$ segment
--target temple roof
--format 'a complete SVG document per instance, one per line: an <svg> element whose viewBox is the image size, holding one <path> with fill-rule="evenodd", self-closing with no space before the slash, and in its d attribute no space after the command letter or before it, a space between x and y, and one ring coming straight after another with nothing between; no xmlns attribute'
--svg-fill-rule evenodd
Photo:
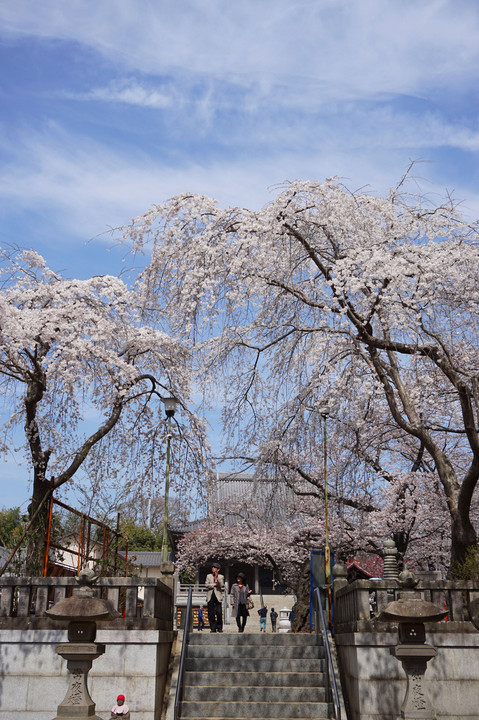
<svg viewBox="0 0 479 720"><path fill-rule="evenodd" d="M286 520L295 504L294 494L283 479L271 477L258 477L251 473L219 472L213 472L208 487L208 505L209 515L218 512L224 515L225 525L232 526L245 517L245 512L248 517L260 517L266 526L271 526L279 521ZM242 506L243 500L247 500L247 506L252 509L247 511Z"/></svg>

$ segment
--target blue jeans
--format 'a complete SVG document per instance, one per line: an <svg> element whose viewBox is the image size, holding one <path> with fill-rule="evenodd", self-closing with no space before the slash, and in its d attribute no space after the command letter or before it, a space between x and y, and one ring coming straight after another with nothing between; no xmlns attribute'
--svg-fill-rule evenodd
<svg viewBox="0 0 479 720"><path fill-rule="evenodd" d="M266 632L266 622L267 618L265 617L260 617L260 631L262 631Z"/></svg>

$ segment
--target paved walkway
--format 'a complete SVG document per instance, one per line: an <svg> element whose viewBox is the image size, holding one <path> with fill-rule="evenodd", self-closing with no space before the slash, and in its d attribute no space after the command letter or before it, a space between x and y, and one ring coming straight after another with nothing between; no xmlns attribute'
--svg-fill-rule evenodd
<svg viewBox="0 0 479 720"><path fill-rule="evenodd" d="M267 624L266 633L272 634L271 623L269 613L272 607L278 612L278 617L277 626L278 628L280 610L286 608L290 611L293 606L296 599L291 595L273 595L269 596L263 596L263 600L268 609ZM245 629L245 634L252 633L260 633L259 616L257 611L260 607L260 601L259 596L253 594L254 607L250 612ZM224 633L237 633L238 631L235 618L230 618L230 623L223 626ZM211 632L207 628L204 632Z"/></svg>

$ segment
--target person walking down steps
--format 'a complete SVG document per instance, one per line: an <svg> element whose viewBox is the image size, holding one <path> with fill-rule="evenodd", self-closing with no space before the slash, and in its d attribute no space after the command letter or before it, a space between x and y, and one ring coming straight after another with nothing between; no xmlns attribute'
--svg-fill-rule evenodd
<svg viewBox="0 0 479 720"><path fill-rule="evenodd" d="M221 568L220 564L216 562L212 564L212 572L206 576L208 618L210 627L210 632L214 633L216 632L223 633L223 628L222 607L224 588L224 576L219 573Z"/></svg>
<svg viewBox="0 0 479 720"><path fill-rule="evenodd" d="M252 592L252 591L245 582L245 575L241 571L237 576L237 582L232 585L230 599L232 611L232 617L236 618L238 632L242 633L244 631L249 614L248 605L248 599Z"/></svg>
<svg viewBox="0 0 479 720"><path fill-rule="evenodd" d="M260 632L266 632L267 612L267 607L265 604L263 607L258 610L260 626Z"/></svg>

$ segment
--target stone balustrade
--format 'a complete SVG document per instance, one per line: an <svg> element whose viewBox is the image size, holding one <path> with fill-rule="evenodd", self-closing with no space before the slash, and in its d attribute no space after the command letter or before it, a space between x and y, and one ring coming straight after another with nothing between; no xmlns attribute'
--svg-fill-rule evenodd
<svg viewBox="0 0 479 720"><path fill-rule="evenodd" d="M105 577L100 577L97 582L95 588L99 596L110 601L121 616L111 623L112 628L130 628L139 627L164 630L171 630L173 618L173 594L172 589L157 578ZM76 578L62 577L23 577L7 576L0 578L0 628L19 628L28 623L28 627L50 627L51 622L44 612L57 602L75 592L77 587Z"/></svg>
<svg viewBox="0 0 479 720"><path fill-rule="evenodd" d="M378 616L390 602L397 600L405 590L397 580L356 580L348 585L345 569L337 573L334 582L334 637L342 671L343 692L348 700L350 720L380 720L401 716L401 699L405 697L407 683L404 673L394 654L394 649L398 644L398 622L379 621ZM445 581L438 579L420 579L414 589L422 599L431 602L447 611L447 618L441 622L425 622L426 642L438 651L429 663L424 678L424 686L438 717L450 720L477 720L477 689L479 681L479 634L469 618L469 604L479 596L478 582L464 581Z"/></svg>
<svg viewBox="0 0 479 720"><path fill-rule="evenodd" d="M345 580L337 580L334 584L334 615L336 632L346 632L371 629L371 599L374 616L378 615L386 606L390 602L399 598L399 594L403 589L397 582L389 580L374 581L370 580L358 580L348 585ZM472 625L469 621L469 603L479 597L478 584L470 581L420 580L415 590L420 592L422 599L426 600L446 609L448 613L446 620L442 623L437 624L438 629L444 630L444 622L453 623L468 623L473 631Z"/></svg>

